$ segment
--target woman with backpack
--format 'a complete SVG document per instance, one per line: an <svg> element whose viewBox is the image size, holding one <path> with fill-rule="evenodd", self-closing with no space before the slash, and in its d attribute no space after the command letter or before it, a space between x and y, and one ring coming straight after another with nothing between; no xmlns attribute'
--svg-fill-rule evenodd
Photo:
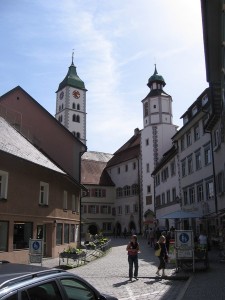
<svg viewBox="0 0 225 300"><path fill-rule="evenodd" d="M166 246L166 240L165 236L161 235L156 245L159 247L157 248L162 250L160 251L158 251L157 255L159 259L159 264L158 269L156 273L157 276L161 276L160 275L159 273L161 269L162 271L162 275L164 278L165 274L165 269L166 263L168 260L168 254ZM158 250L156 249L155 249L156 251Z"/></svg>

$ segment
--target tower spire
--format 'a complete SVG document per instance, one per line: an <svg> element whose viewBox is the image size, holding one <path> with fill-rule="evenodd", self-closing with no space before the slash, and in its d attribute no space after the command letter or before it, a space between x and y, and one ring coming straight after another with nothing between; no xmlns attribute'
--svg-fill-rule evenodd
<svg viewBox="0 0 225 300"><path fill-rule="evenodd" d="M73 58L74 60L74 49L71 50L73 50L72 53L72 64L70 65L74 65Z"/></svg>

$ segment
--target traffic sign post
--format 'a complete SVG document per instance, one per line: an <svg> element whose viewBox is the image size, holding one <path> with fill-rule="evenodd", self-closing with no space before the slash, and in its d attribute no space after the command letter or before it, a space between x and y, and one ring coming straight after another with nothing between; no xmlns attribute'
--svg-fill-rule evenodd
<svg viewBox="0 0 225 300"><path fill-rule="evenodd" d="M29 244L29 253L30 263L41 263L42 266L43 250L43 240L41 239L30 239Z"/></svg>
<svg viewBox="0 0 225 300"><path fill-rule="evenodd" d="M193 273L195 269L194 249L194 242L193 231L191 230L176 230L175 233L175 240L176 260L176 265L178 269L178 261L181 260L188 260L192 259L193 261Z"/></svg>

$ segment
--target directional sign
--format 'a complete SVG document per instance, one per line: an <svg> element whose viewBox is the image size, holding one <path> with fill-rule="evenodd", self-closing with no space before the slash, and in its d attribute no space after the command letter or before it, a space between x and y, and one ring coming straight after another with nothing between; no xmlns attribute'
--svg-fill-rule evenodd
<svg viewBox="0 0 225 300"><path fill-rule="evenodd" d="M42 250L43 240L41 239L30 239L30 254L42 254Z"/></svg>

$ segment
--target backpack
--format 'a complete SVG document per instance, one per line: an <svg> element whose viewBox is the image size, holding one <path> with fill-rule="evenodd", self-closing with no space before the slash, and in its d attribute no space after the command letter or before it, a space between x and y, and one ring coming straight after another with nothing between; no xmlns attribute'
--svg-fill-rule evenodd
<svg viewBox="0 0 225 300"><path fill-rule="evenodd" d="M155 251L159 249L160 248L159 243L155 243L154 248Z"/></svg>

